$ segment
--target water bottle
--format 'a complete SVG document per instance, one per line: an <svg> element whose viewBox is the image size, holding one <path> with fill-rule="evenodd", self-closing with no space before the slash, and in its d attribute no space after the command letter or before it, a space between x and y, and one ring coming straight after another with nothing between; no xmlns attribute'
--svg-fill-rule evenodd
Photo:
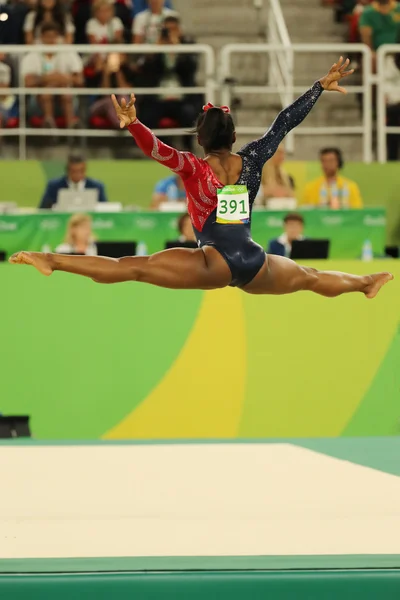
<svg viewBox="0 0 400 600"><path fill-rule="evenodd" d="M366 240L363 245L362 250L362 255L361 257L363 261L369 261L373 260L373 250L371 242L368 240Z"/></svg>
<svg viewBox="0 0 400 600"><path fill-rule="evenodd" d="M136 252L136 256L146 256L148 255L148 251L146 243L144 241L140 241L137 246Z"/></svg>

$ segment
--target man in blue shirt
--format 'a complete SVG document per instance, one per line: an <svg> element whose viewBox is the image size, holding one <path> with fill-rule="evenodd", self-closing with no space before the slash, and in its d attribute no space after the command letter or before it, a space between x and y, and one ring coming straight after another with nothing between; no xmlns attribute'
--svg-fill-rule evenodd
<svg viewBox="0 0 400 600"><path fill-rule="evenodd" d="M155 187L153 194L151 208L154 210L159 210L161 204L171 202L182 202L182 207L186 201L186 194L182 179L175 175L173 175L158 182Z"/></svg>
<svg viewBox="0 0 400 600"><path fill-rule="evenodd" d="M62 189L69 189L79 191L87 189L94 189L98 190L98 202L107 202L107 199L104 184L96 180L86 177L86 169L87 167L85 159L79 155L73 155L68 158L66 173L64 176L49 181L41 201L39 209L51 209L57 201L58 192Z"/></svg>

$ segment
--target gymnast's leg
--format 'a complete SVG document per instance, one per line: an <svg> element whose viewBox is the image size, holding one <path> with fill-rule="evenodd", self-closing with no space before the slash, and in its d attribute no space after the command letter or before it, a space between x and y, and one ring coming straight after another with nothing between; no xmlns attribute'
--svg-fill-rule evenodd
<svg viewBox="0 0 400 600"><path fill-rule="evenodd" d="M50 275L55 271L63 271L87 277L99 283L117 283L131 281L143 282L162 287L173 289L213 289L225 287L231 282L232 276L230 270L222 256L214 248L206 247L202 249L174 249L163 251L147 257L127 257L115 259L105 257L73 256L66 255L28 252L20 252L10 257L10 262L14 264L25 264L33 266L45 275Z"/></svg>
<svg viewBox="0 0 400 600"><path fill-rule="evenodd" d="M273 294L277 295L293 293L299 291L311 291L326 297L336 297L343 294L353 292L363 292L368 299L376 296L382 286L393 278L392 274L385 272L372 275L360 276L331 271L320 271L307 267L303 267L291 260L280 256L268 255L264 265L253 281L243 288L246 292L253 294Z"/></svg>

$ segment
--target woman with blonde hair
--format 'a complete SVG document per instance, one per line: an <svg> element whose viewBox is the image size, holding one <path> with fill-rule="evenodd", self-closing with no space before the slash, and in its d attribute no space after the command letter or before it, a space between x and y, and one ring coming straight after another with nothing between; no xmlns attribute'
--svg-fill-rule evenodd
<svg viewBox="0 0 400 600"><path fill-rule="evenodd" d="M265 165L262 172L262 177L260 190L257 199L256 204L260 206L268 206L268 200L272 198L294 198L294 181L286 172L283 167L283 165L285 158L285 150L283 144L280 144L275 154Z"/></svg>
<svg viewBox="0 0 400 600"><path fill-rule="evenodd" d="M92 18L87 22L86 29L86 33L89 43L92 44L123 43L123 24L120 18L115 15L115 8L113 3L108 0L94 0L92 7Z"/></svg>
<svg viewBox="0 0 400 600"><path fill-rule="evenodd" d="M68 222L66 236L64 242L56 248L56 252L62 254L74 254L92 256L97 256L97 250L92 231L92 218L88 215L79 213L72 215Z"/></svg>

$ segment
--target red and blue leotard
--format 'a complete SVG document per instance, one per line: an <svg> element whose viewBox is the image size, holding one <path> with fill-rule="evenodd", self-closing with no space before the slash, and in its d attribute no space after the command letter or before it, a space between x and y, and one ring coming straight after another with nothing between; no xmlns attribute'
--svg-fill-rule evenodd
<svg viewBox="0 0 400 600"><path fill-rule="evenodd" d="M232 286L243 287L255 277L265 262L265 251L251 239L251 215L248 223L230 224L216 222L217 190L225 187L216 177L209 164L204 160L188 152L180 152L163 143L146 127L139 120L135 120L129 127L130 132L145 155L168 167L182 178L186 190L188 210L199 246L212 246L224 257L232 273ZM263 166L274 154L286 134L304 120L322 93L323 89L320 83L316 82L311 88L291 105L280 113L270 128L263 137L244 146L238 153L242 158L242 171L236 185L243 185L248 188L250 210L259 191Z"/></svg>

